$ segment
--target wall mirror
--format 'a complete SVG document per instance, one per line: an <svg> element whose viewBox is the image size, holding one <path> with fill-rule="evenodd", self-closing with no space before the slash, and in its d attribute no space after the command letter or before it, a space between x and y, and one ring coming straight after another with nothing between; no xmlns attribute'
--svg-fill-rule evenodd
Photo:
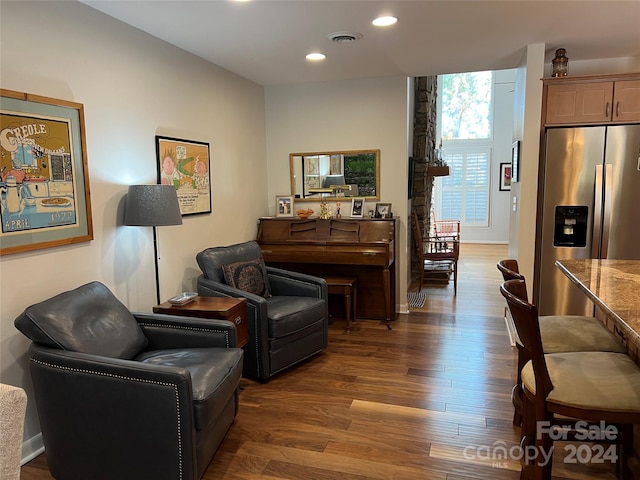
<svg viewBox="0 0 640 480"><path fill-rule="evenodd" d="M380 184L380 150L356 150L350 151L290 153L291 192L297 201L318 201L322 198L363 197L369 200L379 200Z"/></svg>

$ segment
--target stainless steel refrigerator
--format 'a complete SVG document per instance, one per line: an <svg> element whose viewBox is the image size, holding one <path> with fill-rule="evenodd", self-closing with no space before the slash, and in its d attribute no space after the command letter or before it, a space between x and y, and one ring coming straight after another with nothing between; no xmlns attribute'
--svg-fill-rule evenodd
<svg viewBox="0 0 640 480"><path fill-rule="evenodd" d="M640 125L551 128L546 130L545 157L542 167L543 180L539 198L539 218L534 297L541 315L564 314L593 314L593 306L586 298L555 266L555 260L562 259L601 258L618 259L640 259Z"/></svg>

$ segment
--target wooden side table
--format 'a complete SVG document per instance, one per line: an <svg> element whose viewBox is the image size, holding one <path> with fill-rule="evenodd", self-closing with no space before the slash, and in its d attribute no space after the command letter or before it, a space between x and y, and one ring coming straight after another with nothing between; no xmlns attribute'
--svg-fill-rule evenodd
<svg viewBox="0 0 640 480"><path fill-rule="evenodd" d="M248 343L248 336L246 306L246 299L242 298L218 297L207 297L197 296L194 300L182 306L176 306L169 303L165 302L158 306L153 307L153 312L156 313L213 319L221 319L230 321L236 325L237 333L237 345L240 349Z"/></svg>

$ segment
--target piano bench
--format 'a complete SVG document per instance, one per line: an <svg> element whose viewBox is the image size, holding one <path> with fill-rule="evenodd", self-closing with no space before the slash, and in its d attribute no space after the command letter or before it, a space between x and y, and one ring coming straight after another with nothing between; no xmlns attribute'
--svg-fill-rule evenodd
<svg viewBox="0 0 640 480"><path fill-rule="evenodd" d="M333 294L344 295L345 299L345 308L346 330L348 333L350 330L351 318L351 314L353 311L353 321L356 322L357 279L348 277L333 277L324 277L327 283L328 289L328 294Z"/></svg>

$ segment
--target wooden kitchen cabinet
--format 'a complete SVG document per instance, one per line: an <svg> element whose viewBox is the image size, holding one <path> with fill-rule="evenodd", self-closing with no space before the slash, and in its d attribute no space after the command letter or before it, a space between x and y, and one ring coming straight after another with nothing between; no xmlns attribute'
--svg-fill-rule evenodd
<svg viewBox="0 0 640 480"><path fill-rule="evenodd" d="M640 123L640 73L638 74L627 74L596 76L566 77L543 79L543 117L545 125L574 125L620 123Z"/></svg>

